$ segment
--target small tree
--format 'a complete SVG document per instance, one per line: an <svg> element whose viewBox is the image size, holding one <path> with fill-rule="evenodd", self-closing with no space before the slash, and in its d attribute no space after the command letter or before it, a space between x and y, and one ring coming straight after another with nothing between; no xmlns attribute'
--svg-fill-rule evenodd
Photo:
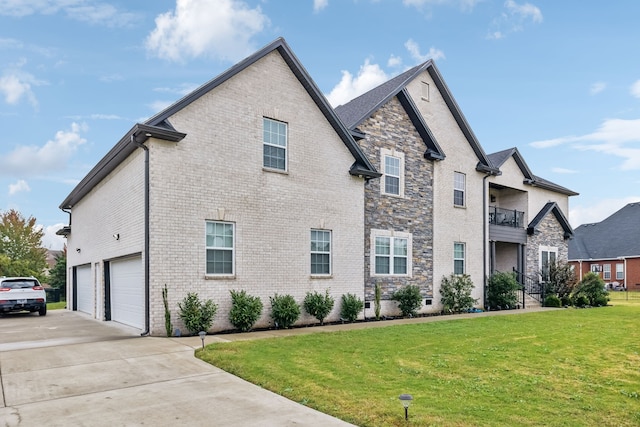
<svg viewBox="0 0 640 427"><path fill-rule="evenodd" d="M595 307L607 305L608 299L608 291L606 290L604 281L600 277L600 276L592 272L588 272L578 284L574 293L574 299L578 305L577 301L580 299L582 304L586 300L590 306Z"/></svg>
<svg viewBox="0 0 640 427"><path fill-rule="evenodd" d="M497 272L490 277L487 284L487 298L486 303L487 307L491 309L514 308L518 302L518 298L516 293L520 288L514 272Z"/></svg>
<svg viewBox="0 0 640 427"><path fill-rule="evenodd" d="M248 295L245 290L239 291L231 290L232 306L229 315L229 321L237 328L243 332L247 332L251 329L262 313L263 305L259 297Z"/></svg>
<svg viewBox="0 0 640 427"><path fill-rule="evenodd" d="M278 295L277 293L272 297L270 297L271 309L271 317L274 321L276 328L282 328L286 329L292 326L298 319L300 315L300 307L291 295Z"/></svg>
<svg viewBox="0 0 640 427"><path fill-rule="evenodd" d="M378 283L375 284L374 297L374 312L376 320L380 320L381 302L381 293L382 295L381 285Z"/></svg>
<svg viewBox="0 0 640 427"><path fill-rule="evenodd" d="M195 335L201 331L208 331L212 324L217 311L218 306L211 300L206 300L205 302L201 302L197 293L188 293L181 303L178 303L179 311L179 316L182 320L190 333Z"/></svg>
<svg viewBox="0 0 640 427"><path fill-rule="evenodd" d="M420 308L422 303L422 297L419 286L413 285L409 285L395 291L392 295L391 299L398 302L398 306L403 316L408 316L412 317L417 316L417 312Z"/></svg>
<svg viewBox="0 0 640 427"><path fill-rule="evenodd" d="M341 318L349 322L352 322L356 320L359 314L364 308L364 304L362 300L353 294L348 293L342 295L341 314Z"/></svg>
<svg viewBox="0 0 640 427"><path fill-rule="evenodd" d="M548 280L545 284L545 294L554 294L561 298L570 296L574 291L578 280L572 266L569 263L553 262L549 264L549 275Z"/></svg>
<svg viewBox="0 0 640 427"><path fill-rule="evenodd" d="M303 303L305 311L316 318L322 326L324 324L324 320L332 310L334 305L334 298L330 296L328 288L324 295L314 291L313 293L307 292Z"/></svg>
<svg viewBox="0 0 640 427"><path fill-rule="evenodd" d="M43 229L38 226L34 217L25 218L17 211L12 209L0 215L0 275L11 276L33 276L43 282L45 278L46 260L46 251L42 246Z"/></svg>
<svg viewBox="0 0 640 427"><path fill-rule="evenodd" d="M56 255L55 259L55 263L49 274L49 285L55 289L59 289L62 295L66 297L66 277L67 251L66 244L60 254Z"/></svg>
<svg viewBox="0 0 640 427"><path fill-rule="evenodd" d="M166 283L162 290L162 296L164 308L165 320L165 324L166 336L169 337L171 336L173 330L173 326L171 320L171 313L169 308L168 297L168 291Z"/></svg>
<svg viewBox="0 0 640 427"><path fill-rule="evenodd" d="M445 312L453 313L457 313L470 310L478 301L470 296L474 286L469 275L465 274L461 275L452 274L448 277L443 277L440 290L442 304Z"/></svg>

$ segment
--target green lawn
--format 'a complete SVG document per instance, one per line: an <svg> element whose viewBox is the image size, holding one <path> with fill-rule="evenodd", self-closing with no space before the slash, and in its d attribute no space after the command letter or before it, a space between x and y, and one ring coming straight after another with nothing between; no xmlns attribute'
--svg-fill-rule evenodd
<svg viewBox="0 0 640 427"><path fill-rule="evenodd" d="M66 306L66 301L63 301L59 302L48 302L47 305L47 310L51 310L64 309Z"/></svg>
<svg viewBox="0 0 640 427"><path fill-rule="evenodd" d="M360 426L640 426L640 302L626 302L613 306L589 309L570 309L394 326L344 332L324 333L210 345L196 353L198 357L227 371L291 399ZM409 423L405 422L403 409L397 397L403 393L412 394L414 399L409 409Z"/></svg>

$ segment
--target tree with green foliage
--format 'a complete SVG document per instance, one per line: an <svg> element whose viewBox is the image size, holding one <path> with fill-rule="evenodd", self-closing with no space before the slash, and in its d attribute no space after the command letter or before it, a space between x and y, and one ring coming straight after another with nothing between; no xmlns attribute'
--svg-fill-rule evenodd
<svg viewBox="0 0 640 427"><path fill-rule="evenodd" d="M588 302L588 305L593 307L606 306L609 300L608 292L606 289L604 282L600 276L592 272L588 272L577 285L574 294L574 299L576 303L578 307L578 299Z"/></svg>
<svg viewBox="0 0 640 427"><path fill-rule="evenodd" d="M37 225L34 217L25 218L17 211L12 209L0 215L0 275L9 276L34 276L41 281L45 280L46 260L46 249L42 248L43 229Z"/></svg>
<svg viewBox="0 0 640 427"><path fill-rule="evenodd" d="M55 289L59 289L62 295L66 295L66 281L67 249L65 244L60 254L56 255L55 259L55 263L53 267L49 273L49 280L48 282L51 287Z"/></svg>
<svg viewBox="0 0 640 427"><path fill-rule="evenodd" d="M471 296L474 285L469 275L465 274L461 275L452 274L448 277L443 277L440 290L441 297L441 301L445 313L457 313L467 311L473 308L478 301Z"/></svg>

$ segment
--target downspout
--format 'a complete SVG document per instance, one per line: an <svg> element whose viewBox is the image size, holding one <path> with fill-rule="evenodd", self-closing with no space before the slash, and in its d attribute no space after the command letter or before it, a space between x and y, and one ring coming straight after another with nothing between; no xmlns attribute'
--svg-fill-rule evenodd
<svg viewBox="0 0 640 427"><path fill-rule="evenodd" d="M149 280L150 264L149 255L150 243L149 198L150 191L149 166L149 150L147 146L137 141L132 133L131 138L131 142L142 148L145 152L145 181L144 190L145 194L144 203L145 228L144 235L144 260L144 276L145 314L145 329L141 334L141 336L147 336L150 332L150 309L149 305L150 293L150 284Z"/></svg>
<svg viewBox="0 0 640 427"><path fill-rule="evenodd" d="M492 175L491 172L487 172L483 178L483 302L484 308L486 308L487 290L487 247L488 243L487 234L487 230L488 226L487 221L487 188L486 179Z"/></svg>

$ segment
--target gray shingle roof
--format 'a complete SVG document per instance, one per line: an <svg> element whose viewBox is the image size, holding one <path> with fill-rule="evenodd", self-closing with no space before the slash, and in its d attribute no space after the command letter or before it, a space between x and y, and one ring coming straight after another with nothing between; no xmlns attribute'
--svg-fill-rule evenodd
<svg viewBox="0 0 640 427"><path fill-rule="evenodd" d="M567 219L564 215L559 207L556 202L549 202L545 204L545 205L528 225L527 232L530 234L534 234L537 230L542 221L549 213L553 214L562 227L564 231L564 238L566 239L571 238L574 232Z"/></svg>
<svg viewBox="0 0 640 427"><path fill-rule="evenodd" d="M620 257L640 256L640 202L629 204L599 223L583 224L574 230L574 239L569 242L569 260L585 260L614 259Z"/></svg>

